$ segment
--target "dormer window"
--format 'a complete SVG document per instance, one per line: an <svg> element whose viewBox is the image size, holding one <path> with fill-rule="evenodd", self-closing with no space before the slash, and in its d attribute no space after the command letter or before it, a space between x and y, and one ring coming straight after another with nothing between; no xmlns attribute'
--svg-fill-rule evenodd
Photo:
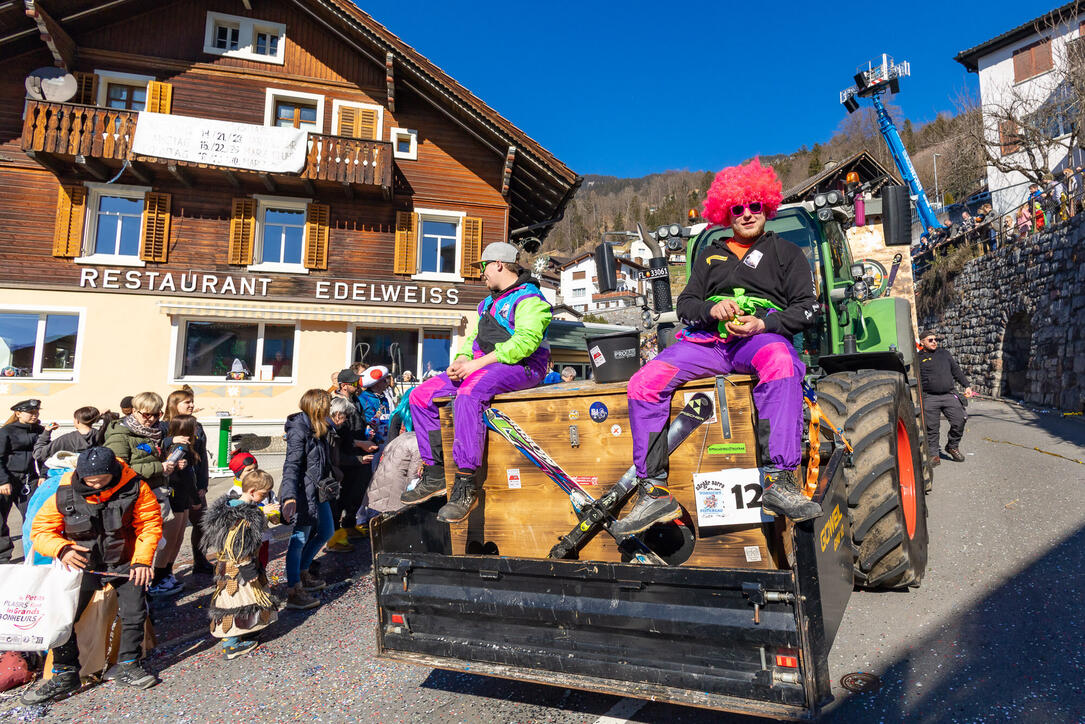
<svg viewBox="0 0 1085 724"><path fill-rule="evenodd" d="M282 65L284 61L285 31L284 24L208 11L206 26L204 52L209 54Z"/></svg>

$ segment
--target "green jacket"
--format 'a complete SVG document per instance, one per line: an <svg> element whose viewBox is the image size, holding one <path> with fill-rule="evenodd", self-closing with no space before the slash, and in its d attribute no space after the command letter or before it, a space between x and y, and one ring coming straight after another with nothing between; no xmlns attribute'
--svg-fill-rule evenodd
<svg viewBox="0 0 1085 724"><path fill-rule="evenodd" d="M515 309L515 330L509 339L495 345L494 350L499 362L506 364L516 364L534 353L541 344L552 318L552 308L544 299L536 297L528 297L521 300ZM469 323L462 342L454 358L463 357L469 359L475 356L475 343L480 317L476 313Z"/></svg>
<svg viewBox="0 0 1085 724"><path fill-rule="evenodd" d="M119 420L114 420L107 426L104 445L114 452L116 456L124 461L153 488L166 486L167 481L163 471L162 450L152 439L136 434Z"/></svg>

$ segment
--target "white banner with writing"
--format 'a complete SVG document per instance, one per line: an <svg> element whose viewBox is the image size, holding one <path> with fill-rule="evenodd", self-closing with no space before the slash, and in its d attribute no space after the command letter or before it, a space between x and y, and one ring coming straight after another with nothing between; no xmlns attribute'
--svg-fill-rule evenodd
<svg viewBox="0 0 1085 724"><path fill-rule="evenodd" d="M301 129L273 127L140 111L132 146L132 154L257 171L277 173L298 173L304 168L307 152L307 132Z"/></svg>

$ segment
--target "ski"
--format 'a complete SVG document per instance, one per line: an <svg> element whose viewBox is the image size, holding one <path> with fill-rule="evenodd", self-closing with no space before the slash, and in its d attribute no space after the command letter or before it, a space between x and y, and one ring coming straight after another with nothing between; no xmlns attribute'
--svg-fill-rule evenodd
<svg viewBox="0 0 1085 724"><path fill-rule="evenodd" d="M594 507L595 499L585 490L565 471L521 428L505 414L491 407L485 411L485 420L488 427L496 432L517 449L569 496L571 504L579 517L584 518L586 511ZM629 537L644 550L633 555L641 562L667 566L665 561L656 554L636 535ZM620 543L627 539L614 536L615 540ZM609 533L609 524L615 522L611 514L607 527Z"/></svg>
<svg viewBox="0 0 1085 724"><path fill-rule="evenodd" d="M584 509L581 522L550 550L549 558L564 559L575 554L603 529L609 530L610 525L634 492L636 483L636 468L631 466L609 491ZM696 393L670 423L667 438L668 456L684 443L689 436L712 416L713 405L706 393Z"/></svg>

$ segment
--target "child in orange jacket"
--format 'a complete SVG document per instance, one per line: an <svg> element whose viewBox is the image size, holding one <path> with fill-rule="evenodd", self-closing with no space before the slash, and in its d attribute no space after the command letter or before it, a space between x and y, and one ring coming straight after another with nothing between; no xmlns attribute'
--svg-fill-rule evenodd
<svg viewBox="0 0 1085 724"><path fill-rule="evenodd" d="M142 689L156 685L157 679L143 668L138 660L142 651L146 611L146 589L152 580L154 555L162 534L162 519L158 501L146 482L108 448L95 446L81 453L74 470L64 475L54 496L46 501L34 519L31 532L34 549L45 556L59 559L66 567L84 569L76 613L77 620L97 590L110 583L117 591L122 628L118 662L106 672L105 679ZM74 629L69 641L53 649L53 677L21 698L25 705L39 704L71 694L80 688L77 638Z"/></svg>

